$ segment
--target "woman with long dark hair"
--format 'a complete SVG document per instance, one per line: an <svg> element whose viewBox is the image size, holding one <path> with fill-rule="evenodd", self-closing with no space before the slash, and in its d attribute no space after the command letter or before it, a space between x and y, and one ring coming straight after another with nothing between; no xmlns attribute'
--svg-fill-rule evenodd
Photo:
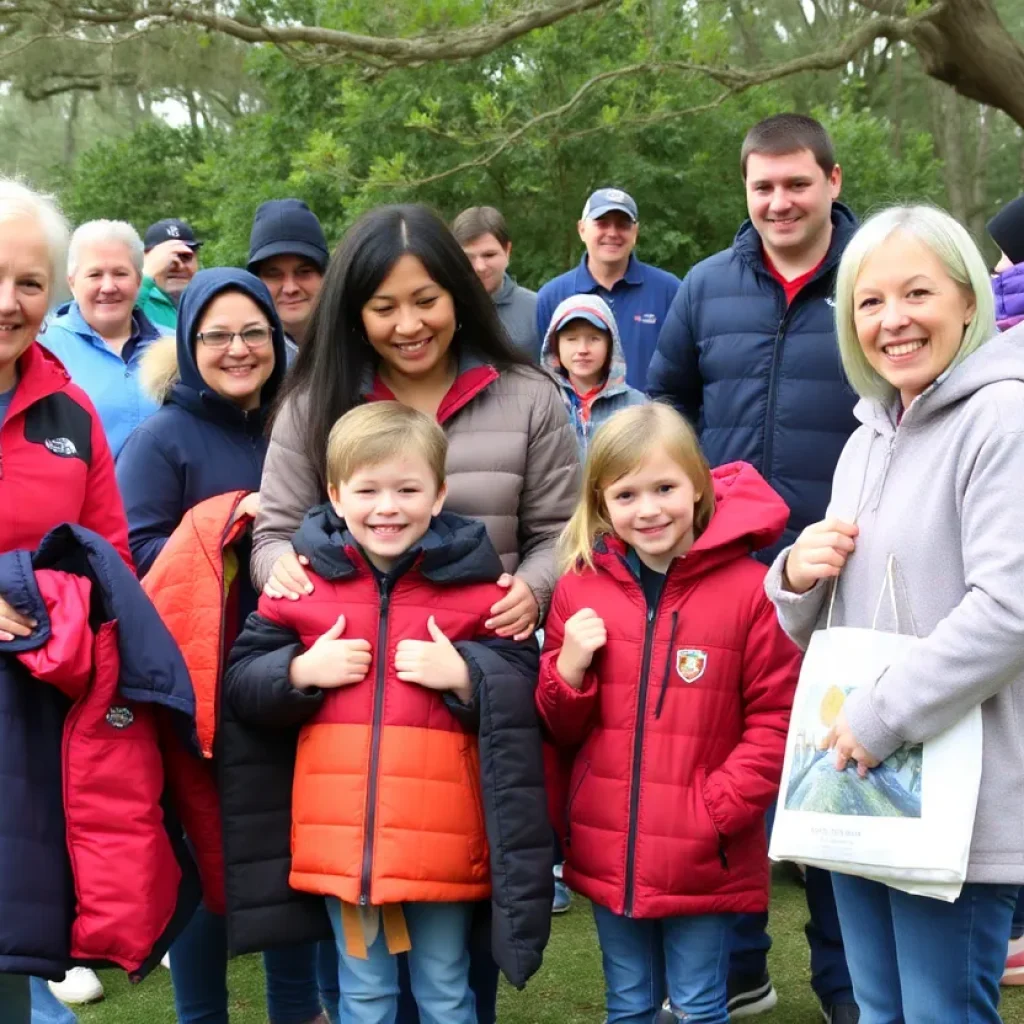
<svg viewBox="0 0 1024 1024"><path fill-rule="evenodd" d="M449 438L447 509L482 520L503 562L505 596L491 608L488 626L500 636L527 638L542 620L556 575L555 544L575 505L580 473L573 431L554 384L511 344L468 259L444 223L425 206L388 206L367 213L347 234L329 264L307 338L288 379L274 426L263 476L252 563L253 580L271 596L294 599L313 589L289 541L310 507L326 499L325 458L328 432L343 412L364 401L393 399L436 417ZM486 950L476 950L474 983L480 1024L493 1021L497 973Z"/></svg>

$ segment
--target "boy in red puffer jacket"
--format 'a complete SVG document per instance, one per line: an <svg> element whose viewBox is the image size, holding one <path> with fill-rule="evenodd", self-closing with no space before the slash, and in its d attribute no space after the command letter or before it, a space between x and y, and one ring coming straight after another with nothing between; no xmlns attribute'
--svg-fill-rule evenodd
<svg viewBox="0 0 1024 1024"><path fill-rule="evenodd" d="M549 615L536 703L542 720L558 746L577 748L569 789L564 840L566 882L593 901L607 988L607 1024L648 1024L658 1013L663 979L667 979L671 1018L702 1024L728 1024L726 985L732 919L737 913L765 911L769 900L769 872L763 814L777 794L800 654L782 631L762 587L765 570L749 553L780 538L789 509L751 466L739 462L711 472L689 425L668 406L654 404L619 412L597 432L588 451L582 500L562 539L567 572L556 586Z"/></svg>

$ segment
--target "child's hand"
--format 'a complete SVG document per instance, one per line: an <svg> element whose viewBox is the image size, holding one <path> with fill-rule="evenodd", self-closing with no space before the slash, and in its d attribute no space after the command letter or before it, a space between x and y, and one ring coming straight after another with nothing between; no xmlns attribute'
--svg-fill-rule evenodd
<svg viewBox="0 0 1024 1024"><path fill-rule="evenodd" d="M355 684L365 679L371 662L371 644L365 639L340 639L346 627L345 615L340 615L332 627L317 639L309 649L292 661L289 672L289 681L296 689L305 690L314 688L333 689Z"/></svg>
<svg viewBox="0 0 1024 1024"><path fill-rule="evenodd" d="M405 682L414 683L433 690L453 692L464 703L468 703L472 696L470 675L465 661L435 622L434 616L429 616L427 626L432 641L422 641L407 639L400 641L396 648L395 667L399 679Z"/></svg>
<svg viewBox="0 0 1024 1024"><path fill-rule="evenodd" d="M570 617L565 623L563 643L556 664L557 671L566 682L575 689L581 689L586 670L590 667L595 653L607 643L606 623L591 609L585 607Z"/></svg>

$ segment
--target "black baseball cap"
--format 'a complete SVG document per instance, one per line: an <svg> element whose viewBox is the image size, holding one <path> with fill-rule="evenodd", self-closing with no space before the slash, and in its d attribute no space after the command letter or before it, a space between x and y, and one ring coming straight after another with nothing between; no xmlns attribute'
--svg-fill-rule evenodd
<svg viewBox="0 0 1024 1024"><path fill-rule="evenodd" d="M158 221L147 228L144 237L144 250L148 251L161 243L171 240L180 241L195 252L203 245L202 241L196 239L194 232L188 223L182 220L173 218L168 218Z"/></svg>
<svg viewBox="0 0 1024 1024"><path fill-rule="evenodd" d="M329 253L325 236L320 222L305 202L297 199L283 199L264 202L256 211L250 237L250 247L247 269L256 274L258 264L271 257L281 255L295 255L304 257L314 262L323 274L328 263Z"/></svg>
<svg viewBox="0 0 1024 1024"><path fill-rule="evenodd" d="M988 232L1003 253L1015 264L1024 262L1024 196L1020 196L1005 205L987 224Z"/></svg>

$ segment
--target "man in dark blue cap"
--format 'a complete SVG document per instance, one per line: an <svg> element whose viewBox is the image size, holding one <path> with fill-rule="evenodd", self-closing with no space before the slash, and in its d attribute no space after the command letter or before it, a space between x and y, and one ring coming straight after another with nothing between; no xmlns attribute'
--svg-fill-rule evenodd
<svg viewBox="0 0 1024 1024"><path fill-rule="evenodd" d="M575 294L587 293L598 295L610 306L618 323L627 369L627 383L641 391L645 389L647 369L656 347L659 333L681 281L673 274L642 262L634 254L639 228L637 204L629 194L617 188L603 188L591 193L578 224L579 235L587 250L578 267L551 280L540 289L537 300L537 332L543 338L555 308L561 301Z"/></svg>
<svg viewBox="0 0 1024 1024"><path fill-rule="evenodd" d="M305 202L297 199L284 199L265 202L257 210L252 227L247 269L261 279L270 292L289 341L296 347L304 343L309 322L321 287L329 256L326 239L321 224Z"/></svg>
<svg viewBox="0 0 1024 1024"><path fill-rule="evenodd" d="M181 295L199 267L198 251L204 243L197 239L190 225L185 221L174 218L166 218L151 225L146 230L143 241L144 249L143 278L138 298L137 305L151 322L173 331L177 321L177 308Z"/></svg>

